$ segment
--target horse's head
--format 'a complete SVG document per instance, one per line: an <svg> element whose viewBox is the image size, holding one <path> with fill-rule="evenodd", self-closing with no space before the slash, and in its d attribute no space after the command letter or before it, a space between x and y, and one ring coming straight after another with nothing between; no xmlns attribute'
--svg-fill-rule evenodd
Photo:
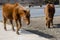
<svg viewBox="0 0 60 40"><path fill-rule="evenodd" d="M47 7L51 9L54 8L55 8L53 3L49 4L47 4Z"/></svg>
<svg viewBox="0 0 60 40"><path fill-rule="evenodd" d="M19 10L20 12L21 17L22 17L24 22L28 25L30 24L30 10L26 9L27 10Z"/></svg>
<svg viewBox="0 0 60 40"><path fill-rule="evenodd" d="M28 26L30 23L30 10L24 10L25 16L23 19L27 24Z"/></svg>
<svg viewBox="0 0 60 40"><path fill-rule="evenodd" d="M20 17L24 18L23 19L23 22L24 20L27 25L31 24L30 23L30 10L26 8L21 5L18 7L17 6Z"/></svg>
<svg viewBox="0 0 60 40"><path fill-rule="evenodd" d="M54 7L54 2L48 1L48 6L50 7Z"/></svg>

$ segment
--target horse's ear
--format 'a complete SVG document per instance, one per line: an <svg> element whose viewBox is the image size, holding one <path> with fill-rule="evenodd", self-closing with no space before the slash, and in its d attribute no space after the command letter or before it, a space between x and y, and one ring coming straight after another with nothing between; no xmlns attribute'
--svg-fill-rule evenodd
<svg viewBox="0 0 60 40"><path fill-rule="evenodd" d="M25 14L26 13L31 11L29 10L28 8L27 10L23 10Z"/></svg>
<svg viewBox="0 0 60 40"><path fill-rule="evenodd" d="M16 3L15 2L15 6L18 6L20 4Z"/></svg>

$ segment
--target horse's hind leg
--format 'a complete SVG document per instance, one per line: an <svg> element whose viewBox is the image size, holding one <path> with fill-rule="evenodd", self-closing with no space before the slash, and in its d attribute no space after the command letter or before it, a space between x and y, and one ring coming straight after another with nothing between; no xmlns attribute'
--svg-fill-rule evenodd
<svg viewBox="0 0 60 40"><path fill-rule="evenodd" d="M10 22L12 26L12 30L15 31L13 23L13 20L10 20Z"/></svg>
<svg viewBox="0 0 60 40"><path fill-rule="evenodd" d="M5 17L4 20L4 28L7 32L6 26L6 23L7 19Z"/></svg>

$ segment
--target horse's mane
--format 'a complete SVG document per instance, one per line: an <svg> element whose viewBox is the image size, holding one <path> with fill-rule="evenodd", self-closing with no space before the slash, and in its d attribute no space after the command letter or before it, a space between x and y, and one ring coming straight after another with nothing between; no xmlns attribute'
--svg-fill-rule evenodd
<svg viewBox="0 0 60 40"><path fill-rule="evenodd" d="M30 11L29 8L27 8L23 6L20 4L18 5L20 6L15 7L21 10L25 10Z"/></svg>

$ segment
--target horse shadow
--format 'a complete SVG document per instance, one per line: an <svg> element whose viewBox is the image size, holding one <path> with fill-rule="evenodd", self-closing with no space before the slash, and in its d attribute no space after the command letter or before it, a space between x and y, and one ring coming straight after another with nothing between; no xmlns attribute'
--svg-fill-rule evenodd
<svg viewBox="0 0 60 40"><path fill-rule="evenodd" d="M54 24L53 28L60 28L60 24Z"/></svg>
<svg viewBox="0 0 60 40"><path fill-rule="evenodd" d="M25 30L35 34L43 37L46 38L51 39L49 38L54 38L54 36L47 34L44 33L37 30Z"/></svg>

